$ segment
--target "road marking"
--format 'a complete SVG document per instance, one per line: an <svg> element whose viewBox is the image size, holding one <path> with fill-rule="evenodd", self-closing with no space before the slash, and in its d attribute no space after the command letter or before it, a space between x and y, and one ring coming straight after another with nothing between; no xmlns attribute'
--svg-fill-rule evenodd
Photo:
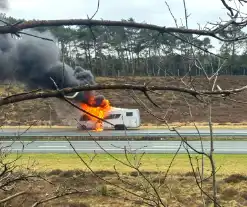
<svg viewBox="0 0 247 207"><path fill-rule="evenodd" d="M80 149L75 149L76 151L80 151L78 150L83 151L123 151L124 153L124 149L104 149L104 150L99 148L97 149L84 149L80 148L82 149L78 148ZM160 149L132 149L132 151L157 151ZM46 149L24 149L23 151L46 151L46 150ZM55 151L63 150L70 151L75 151L72 149L47 149L48 150L50 151L54 150ZM21 149L11 149L14 150L23 150ZM176 151L176 149L175 149L171 149L169 150Z"/></svg>
<svg viewBox="0 0 247 207"><path fill-rule="evenodd" d="M39 146L37 147L44 148L67 148L67 146Z"/></svg>
<svg viewBox="0 0 247 207"><path fill-rule="evenodd" d="M82 149L78 148L80 149L75 149L77 152L78 150L82 151L80 150L85 151L100 151L98 150L103 151L123 151L124 153L124 149L105 149L103 150L99 148L97 149L84 149L80 148ZM74 151L72 148L70 149L48 149L47 150L48 150L51 151L56 151L63 150L70 151ZM47 151L44 149L25 149L22 151ZM23 149L11 149L14 150L21 150ZM148 149L151 150L153 149Z"/></svg>
<svg viewBox="0 0 247 207"><path fill-rule="evenodd" d="M50 152L55 151L61 151L59 150L66 151L75 151L72 149L57 149L57 148L55 149L24 149L23 152L28 151L41 151L39 152L46 151ZM104 150L107 151L120 151L124 152L124 150L122 149L104 149L105 150L100 149L89 149L79 148L75 150L78 151L103 151L104 153ZM137 152L140 151L159 151L163 149L133 149L133 151L136 150ZM237 152L241 151L246 153L247 151L246 149L230 149L231 152ZM178 149L167 149L163 152L166 153L170 152L174 152ZM227 150L223 150L217 149L214 151L218 152L222 152L226 153ZM21 149L12 149L12 153L15 150L23 150ZM180 151L182 151L186 152L186 150L184 149L180 149ZM204 151L209 151L209 149L204 149ZM189 151L193 152L192 148L191 150L190 148Z"/></svg>
<svg viewBox="0 0 247 207"><path fill-rule="evenodd" d="M177 146L173 145L169 144L171 145L161 146L151 146L154 148L169 148L174 147L172 148L176 147L174 148L179 147L179 142Z"/></svg>
<svg viewBox="0 0 247 207"><path fill-rule="evenodd" d="M97 148L75 148L75 150L82 150L89 151L98 150L109 151L107 150L113 151L111 150L116 151L124 151L124 149L116 148L117 149L113 148L103 148L105 149ZM24 148L24 151L29 150L29 151L32 150L44 151L49 150L73 150L73 148L61 149L56 148L52 149L54 148L45 149L29 148ZM153 150L155 151L162 150L162 149L158 149L148 148L141 149L137 148L139 149L130 149L133 151L147 151L145 150L149 151ZM166 150L168 151L173 150L177 150L177 148L171 148L169 149L163 149ZM12 148L12 150L22 150L22 148ZM186 149L182 149L180 150L184 150ZM245 150L247 151L246 148ZM189 150L191 150L190 148ZM205 150L207 150L206 148Z"/></svg>

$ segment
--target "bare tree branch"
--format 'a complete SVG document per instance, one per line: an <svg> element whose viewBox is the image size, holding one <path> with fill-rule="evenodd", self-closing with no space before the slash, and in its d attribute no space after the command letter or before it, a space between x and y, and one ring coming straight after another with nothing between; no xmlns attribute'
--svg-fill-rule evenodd
<svg viewBox="0 0 247 207"><path fill-rule="evenodd" d="M0 204L2 204L15 198L22 195L28 193L26 191L23 191L19 192L10 196L5 198L1 200L0 199Z"/></svg>
<svg viewBox="0 0 247 207"><path fill-rule="evenodd" d="M232 17L233 15L234 17L233 8L230 7L225 1L226 0L221 0L222 4L224 5L226 9L228 9Z"/></svg>
<svg viewBox="0 0 247 207"><path fill-rule="evenodd" d="M49 201L57 199L63 197L70 195L79 194L83 194L87 192L92 191L90 188L89 190L81 191L75 191L62 193L58 195L55 195L51 197L49 197L45 199L38 201L32 205L32 207L36 207L42 204L49 202Z"/></svg>
<svg viewBox="0 0 247 207"><path fill-rule="evenodd" d="M160 32L161 33L174 33L191 34L195 34L203 36L209 36L215 38L219 38L217 35L225 28L223 25L219 25L224 28L222 29L217 29L212 31L210 30L206 30L190 29L159 26L151 24L123 21L99 20L85 19L62 19L60 20L33 20L15 23L16 24L0 26L0 33L3 34L8 34L6 33L14 34L18 34L21 30L39 27L64 26L83 25L90 27L95 26L119 26L131 28L142 29L146 29ZM229 41L238 40L238 38L234 38L236 39L222 39L222 41ZM232 24L234 23L233 21Z"/></svg>
<svg viewBox="0 0 247 207"><path fill-rule="evenodd" d="M185 93L189 94L193 96L204 95L221 95L230 96L228 95L239 93L247 89L247 85L240 88L235 89L223 90L214 91L208 90L196 90L173 86L151 86L147 87L144 85L121 84L97 84L95 85L91 85L79 86L71 88L66 88L59 90L45 90L35 91L28 93L14 94L16 95L6 97L2 99L0 99L0 106L5 105L12 103L15 103L27 100L31 100L41 98L49 98L54 97L61 98L64 96L61 94L67 94L75 92L83 91L100 90L115 90L113 89L125 90L127 89L141 91L141 92L152 91L172 91Z"/></svg>
<svg viewBox="0 0 247 207"><path fill-rule="evenodd" d="M90 171L96 178L98 178L106 183L110 185L118 188L130 194L131 195L135 196L135 197L143 199L143 202L148 205L150 205L150 201L151 203L154 202L150 199L142 196L135 192L133 192L125 188L120 186L105 179L98 175L88 164L77 151L71 142L67 137L65 137L66 139L69 143L73 150L77 156L81 161ZM108 155L113 156L105 150L101 145L99 145ZM122 164L126 165L127 164L123 162L118 159Z"/></svg>

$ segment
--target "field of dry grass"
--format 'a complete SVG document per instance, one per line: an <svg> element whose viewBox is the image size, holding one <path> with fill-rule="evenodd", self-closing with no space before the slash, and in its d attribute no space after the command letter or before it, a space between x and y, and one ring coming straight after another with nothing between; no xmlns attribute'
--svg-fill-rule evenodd
<svg viewBox="0 0 247 207"><path fill-rule="evenodd" d="M11 192L13 193L23 189L23 188L28 189L28 194L24 196L16 198L10 202L7 202L7 206L18 207L23 206L30 206L38 200L47 198L53 196L53 192L57 190L56 186L60 185L86 192L85 193L77 194L50 201L44 205L39 206L60 207L120 207L118 206L128 207L145 206L142 200L135 197L118 188L113 187L96 178L90 174L77 170L67 171L54 170L49 173L41 174L53 184L50 184L44 181L35 181L35 185L19 185ZM152 173L146 174L156 187L161 186L159 189L159 193L164 203L172 207L182 206L189 207L203 207L202 203L200 191L191 173L165 177ZM247 177L240 175L232 175L227 177L222 177L217 180L219 180L217 189L219 202L222 207L232 207L247 206ZM138 190L140 186L145 185L143 179L133 173L128 174L126 173L120 175L128 184L123 184L113 172L102 171L97 173L99 176L112 183L147 198L150 197L144 191ZM204 182L204 190L211 195L211 179ZM205 197L206 206L212 206L210 199ZM1 193L0 198L7 195L7 193Z"/></svg>
<svg viewBox="0 0 247 207"><path fill-rule="evenodd" d="M159 95L151 93L149 94L153 101L160 106L163 110L153 106L141 92L135 92L138 96L154 114L160 117L166 117L170 123L185 123L192 120L191 119L188 106L184 99L183 95L179 93L166 91L168 92L162 92L162 95ZM232 96L231 99L236 99L240 104L231 100L215 99L212 112L212 121L220 125L229 125L233 124L242 125L246 125L247 119L247 109L246 104L240 102L247 102L247 90L242 93ZM121 77L117 78L96 78L97 82L102 83L130 83L143 84L151 81L150 85L168 86L168 85L184 87L179 79L180 78L154 77ZM101 91L111 102L114 106L134 108L138 107L138 105L130 95L130 91ZM208 111L203 104L200 103L193 97L186 95L186 98L192 109L193 121L204 124L208 121ZM223 89L239 88L246 85L247 80L247 76L220 76L217 83ZM158 121L148 113L142 109L141 113L143 125L160 125L159 121ZM204 77L195 77L194 84L198 89L204 89L208 87Z"/></svg>
<svg viewBox="0 0 247 207"><path fill-rule="evenodd" d="M75 155L41 154L35 155L25 154L19 163L25 164L34 158L37 162L37 169L42 176L49 180L49 183L43 180L37 180L33 183L26 184L22 183L15 188L12 193L24 188L28 190L27 196L19 197L8 203L7 206L29 206L38 199L46 198L52 196L58 185L61 187L64 186L81 191L88 191L79 195L68 196L58 200L53 200L43 206L62 207L117 207L122 206L126 207L145 206L141 199L137 199L133 196L118 188L106 183L92 175L78 159ZM169 176L165 177L165 173L172 158L172 155L145 155L142 161L143 165L142 171L152 183L156 187L160 186L158 191L164 203L172 207L183 206L190 206L194 207L203 206L199 189L196 183L188 161L187 155L178 155L170 171ZM217 187L219 203L224 207L230 207L247 206L247 184L246 161L247 155L216 155L216 164L221 167L217 174L218 183ZM153 191L149 189L148 193L141 189L148 183L139 175L133 170L127 169L121 165L116 165L120 178L115 173L113 167L116 163L106 155L98 155L90 166L94 169L97 175L111 183L122 187L148 199ZM211 185L212 181L210 177L203 182L204 190L211 195ZM204 197L206 206L211 206L210 198ZM124 155L116 155L120 160L124 161ZM0 198L7 195L7 193L1 193ZM90 159L85 155L81 156L87 160ZM205 169L206 174L210 173ZM125 180L124 184L121 179ZM11 155L13 159L15 155Z"/></svg>

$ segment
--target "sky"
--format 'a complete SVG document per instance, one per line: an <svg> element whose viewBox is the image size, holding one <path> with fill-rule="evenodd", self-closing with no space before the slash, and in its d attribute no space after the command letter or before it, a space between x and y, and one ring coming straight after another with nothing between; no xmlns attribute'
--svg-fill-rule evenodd
<svg viewBox="0 0 247 207"><path fill-rule="evenodd" d="M21 18L30 19L53 19L76 18L87 18L87 15L92 16L97 7L97 0L20 0L9 0L9 9L6 13L9 15ZM114 0L101 0L99 11L95 17L95 18L100 19L100 18L112 20L118 20L125 19L132 17L137 21L142 22L144 21L148 23L171 26L175 26L173 20L168 10L164 0L126 0L122 1ZM221 0L187 0L187 8L189 13L192 13L190 17L190 25L196 26L197 23L205 24L209 20L217 20L218 17L224 15L225 11L220 1ZM166 0L172 10L175 17L184 19L183 0Z"/></svg>
<svg viewBox="0 0 247 207"><path fill-rule="evenodd" d="M22 0L9 0L9 5L7 10L3 10L2 12L7 14L7 16L12 16L16 18L33 19L57 19L80 18L87 18L87 14L90 18L96 10L98 1L96 0ZM131 17L135 19L138 22L144 22L157 25L171 27L175 26L174 20L171 16L164 0L100 0L100 5L99 10L94 19L116 20L127 19ZM197 29L199 24L203 27L208 22L214 22L218 21L220 17L224 19L228 18L226 14L226 10L220 0L186 0L187 10L190 15L188 23L188 27ZM179 25L185 24L183 0L167 0L166 2L168 3L174 15L177 19ZM214 40L213 42L214 46L218 45L218 40ZM247 5L240 11L247 11Z"/></svg>

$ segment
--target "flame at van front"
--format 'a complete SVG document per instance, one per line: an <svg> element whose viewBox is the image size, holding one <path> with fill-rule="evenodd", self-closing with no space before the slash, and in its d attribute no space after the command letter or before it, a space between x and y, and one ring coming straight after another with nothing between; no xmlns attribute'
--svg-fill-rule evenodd
<svg viewBox="0 0 247 207"><path fill-rule="evenodd" d="M88 119L94 122L95 122L95 130L98 131L102 131L103 129L103 125L102 127L103 122L100 120L96 118L97 117L102 118L100 119L104 119L108 114L112 107L111 106L109 100L105 99L103 99L100 105L101 106L93 107L93 105L96 105L96 101L94 97L92 96L90 96L88 103L90 104L81 103L80 106L82 109L86 111L95 116L97 116L95 117L91 116L87 114L83 115L86 116L87 116Z"/></svg>

